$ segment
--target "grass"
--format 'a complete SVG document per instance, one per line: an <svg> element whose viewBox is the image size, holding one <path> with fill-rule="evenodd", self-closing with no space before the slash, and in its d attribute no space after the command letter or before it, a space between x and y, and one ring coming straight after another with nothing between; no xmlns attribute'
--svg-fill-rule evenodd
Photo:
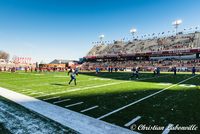
<svg viewBox="0 0 200 134"><path fill-rule="evenodd" d="M19 72L15 73L0 73L0 86L27 95L40 99L46 99L57 96L57 98L46 100L47 102L51 103L65 99L71 99L67 101L54 104L62 107L79 102L85 102L82 104L70 107L67 108L77 112L97 105L100 107L84 112L83 114L96 118L106 114L133 102L170 86L171 85L162 85L159 83L168 83L175 84L188 78L192 77L191 73L179 73L175 76L171 73L162 73L160 77L153 77L152 73L142 73L139 80L129 80L130 73L125 72L109 73L103 72L97 75L93 72L82 72L77 78L77 86L75 86L73 82L69 85L67 84L70 78L67 74L62 72L48 73L28 73ZM125 108L102 119L104 121L118 125L122 127L128 122L138 116L142 118L135 123L138 127L141 124L162 126L166 127L169 123L178 124L181 126L187 126L193 124L195 124L200 127L200 76L196 76L196 77L172 87L158 94L129 107ZM163 131L143 131L135 129L138 131L144 133L160 133ZM183 133L183 131L169 131L173 133ZM198 131L191 131L188 133L199 133L199 128ZM187 84L185 85L179 85L181 84Z"/></svg>

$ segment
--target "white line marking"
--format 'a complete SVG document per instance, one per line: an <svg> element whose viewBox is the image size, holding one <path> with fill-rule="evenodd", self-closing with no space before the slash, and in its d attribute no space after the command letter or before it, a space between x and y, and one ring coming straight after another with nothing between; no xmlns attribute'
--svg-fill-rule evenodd
<svg viewBox="0 0 200 134"><path fill-rule="evenodd" d="M58 101L52 103L55 104L68 101L72 99L63 99L65 100L62 100Z"/></svg>
<svg viewBox="0 0 200 134"><path fill-rule="evenodd" d="M24 91L21 93L32 93L34 91L29 90L28 91Z"/></svg>
<svg viewBox="0 0 200 134"><path fill-rule="evenodd" d="M173 124L168 124L168 125L164 130L162 133L163 134L168 134L170 132L170 128L174 126Z"/></svg>
<svg viewBox="0 0 200 134"><path fill-rule="evenodd" d="M184 87L197 87L194 85L184 84L180 84L179 86Z"/></svg>
<svg viewBox="0 0 200 134"><path fill-rule="evenodd" d="M96 108L100 106L98 106L97 105L92 107L79 111L81 112L85 112Z"/></svg>
<svg viewBox="0 0 200 134"><path fill-rule="evenodd" d="M55 97L54 97L43 99L44 100L49 100L59 98L61 96L57 96Z"/></svg>
<svg viewBox="0 0 200 134"><path fill-rule="evenodd" d="M137 121L141 118L141 116L137 116L137 117L133 119L124 125L126 127L130 126L131 125Z"/></svg>
<svg viewBox="0 0 200 134"><path fill-rule="evenodd" d="M103 87L107 86L120 84L130 82L134 82L132 81L127 81L129 80L126 81L122 81L118 82L110 83L99 85L92 86L88 87L80 88L74 88L72 89L59 92L55 92L43 95L37 96L36 95L37 98L42 97L48 96L51 95L61 94L71 92L83 90L96 88ZM169 76L170 75L164 75L166 76L153 77L141 79L135 80L134 81L138 81L150 79L156 79L157 78Z"/></svg>
<svg viewBox="0 0 200 134"><path fill-rule="evenodd" d="M101 119L106 117L112 114L124 109L128 107L138 103L153 96L162 92L177 85L182 83L193 78L197 76L197 75L190 77L184 80L170 86L161 90L147 96L136 101L122 107L115 110L104 115L97 118L97 119Z"/></svg>
<svg viewBox="0 0 200 134"><path fill-rule="evenodd" d="M24 90L19 90L22 91L30 91L34 89L22 89Z"/></svg>
<svg viewBox="0 0 200 134"><path fill-rule="evenodd" d="M84 102L79 102L77 103L76 103L65 106L67 108L73 106L82 104Z"/></svg>
<svg viewBox="0 0 200 134"><path fill-rule="evenodd" d="M160 83L157 85L172 85L172 83Z"/></svg>
<svg viewBox="0 0 200 134"><path fill-rule="evenodd" d="M36 97L43 97L51 95L61 94L71 92L83 90L97 88L107 86L118 84L129 82L131 81L123 81L121 82L109 83L105 84L92 86L88 87L80 88L75 88L67 90L66 90L59 92L54 92L49 94L38 96Z"/></svg>
<svg viewBox="0 0 200 134"><path fill-rule="evenodd" d="M39 92L37 93L44 94L44 92L43 92Z"/></svg>
<svg viewBox="0 0 200 134"><path fill-rule="evenodd" d="M196 87L196 85L190 85L187 87Z"/></svg>
<svg viewBox="0 0 200 134"><path fill-rule="evenodd" d="M36 93L34 92L27 95L36 95L41 93Z"/></svg>

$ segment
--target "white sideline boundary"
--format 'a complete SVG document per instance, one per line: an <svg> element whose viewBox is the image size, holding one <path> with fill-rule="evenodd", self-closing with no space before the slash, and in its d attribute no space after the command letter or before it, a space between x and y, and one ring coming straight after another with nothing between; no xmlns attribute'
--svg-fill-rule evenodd
<svg viewBox="0 0 200 134"><path fill-rule="evenodd" d="M170 128L174 126L173 124L168 124L168 125L164 130L162 133L163 134L168 134L170 131L169 127Z"/></svg>
<svg viewBox="0 0 200 134"><path fill-rule="evenodd" d="M0 95L30 110L40 114L65 126L75 130L76 131L83 134L139 134L138 132L132 131L122 127L99 120L67 109L62 107L57 106L37 99L32 97L27 96L13 91L3 88L0 87Z"/></svg>
<svg viewBox="0 0 200 134"><path fill-rule="evenodd" d="M83 104L85 102L80 102L76 103L64 106L66 107L66 108L74 106Z"/></svg>
<svg viewBox="0 0 200 134"><path fill-rule="evenodd" d="M130 126L131 125L137 121L141 118L141 116L137 116L137 117L133 119L124 125L126 127Z"/></svg>
<svg viewBox="0 0 200 134"><path fill-rule="evenodd" d="M83 113L84 112L94 109L100 107L97 105L92 107L79 111Z"/></svg>
<svg viewBox="0 0 200 134"><path fill-rule="evenodd" d="M115 110L106 114L99 117L96 119L100 119L99 120L108 116L122 110L128 107L138 103L151 97L164 91L177 85L189 80L199 75L195 75L195 76L190 77L184 80L172 85L168 87L158 91L154 93L140 99L129 104Z"/></svg>

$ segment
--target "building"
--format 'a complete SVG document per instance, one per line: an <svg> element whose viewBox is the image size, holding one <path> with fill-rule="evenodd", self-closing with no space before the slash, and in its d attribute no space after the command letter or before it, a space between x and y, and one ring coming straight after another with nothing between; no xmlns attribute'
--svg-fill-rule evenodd
<svg viewBox="0 0 200 134"><path fill-rule="evenodd" d="M50 62L51 63L45 64L43 63L38 66L43 67L49 67L60 68L73 67L78 65L78 61L72 60L66 60L60 59L56 59Z"/></svg>

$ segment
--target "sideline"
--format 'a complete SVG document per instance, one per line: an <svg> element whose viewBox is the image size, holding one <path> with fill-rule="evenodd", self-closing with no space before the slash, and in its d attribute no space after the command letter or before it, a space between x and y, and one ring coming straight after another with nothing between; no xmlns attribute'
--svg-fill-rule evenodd
<svg viewBox="0 0 200 134"><path fill-rule="evenodd" d="M35 98L24 95L7 89L3 88L0 87L0 95L20 105L21 105L30 110L40 114L63 125L68 127L78 132L85 134L134 134L140 134L137 132L133 131L102 121L70 110L39 100Z"/></svg>

